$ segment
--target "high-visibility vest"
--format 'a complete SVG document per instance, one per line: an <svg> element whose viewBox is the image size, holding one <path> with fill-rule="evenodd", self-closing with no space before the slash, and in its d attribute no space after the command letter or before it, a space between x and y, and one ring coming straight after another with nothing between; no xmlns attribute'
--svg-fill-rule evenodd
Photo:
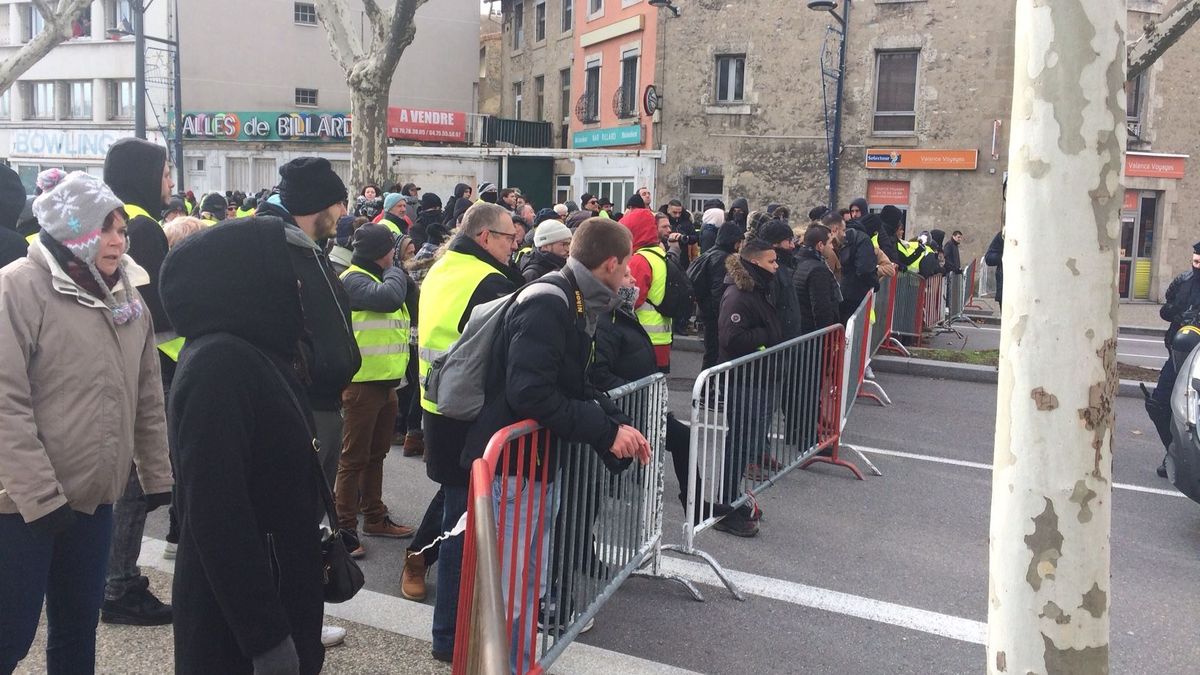
<svg viewBox="0 0 1200 675"><path fill-rule="evenodd" d="M157 349L174 362L178 362L180 353L185 343L185 337L176 337L158 344Z"/></svg>
<svg viewBox="0 0 1200 675"><path fill-rule="evenodd" d="M406 235L405 234L402 229L389 219L383 218L381 213L381 218L376 223L381 224L388 228L396 238Z"/></svg>
<svg viewBox="0 0 1200 675"><path fill-rule="evenodd" d="M255 215L256 209L246 209L238 208L235 213L237 218L241 218Z"/></svg>
<svg viewBox="0 0 1200 675"><path fill-rule="evenodd" d="M25 239L27 243L32 244L37 237L40 231L39 232L35 232L31 234L26 236Z"/></svg>
<svg viewBox="0 0 1200 675"><path fill-rule="evenodd" d="M126 215L127 220L132 220L139 216L144 216L158 223L158 219L153 217L144 209L136 205L126 203L128 204L124 204L124 212Z"/></svg>
<svg viewBox="0 0 1200 675"><path fill-rule="evenodd" d="M353 377L351 382L378 382L402 380L405 376L410 356L410 342L411 321L407 308L403 303L398 310L391 312L377 312L354 309L351 313L353 333L361 355L361 367ZM356 265L351 265L338 277L344 280L349 274L362 273L377 283L382 283L381 279L370 272Z"/></svg>
<svg viewBox="0 0 1200 675"><path fill-rule="evenodd" d="M418 312L420 319L418 326L418 370L421 389L421 404L423 409L434 414L439 413L436 404L425 398L424 382L434 360L447 352L453 343L460 338L459 324L472 296L479 285L487 276L499 273L495 267L469 254L449 250L430 269L422 284Z"/></svg>
<svg viewBox="0 0 1200 675"><path fill-rule="evenodd" d="M522 246L514 255L514 265L520 266L525 257L531 254L533 250L533 246Z"/></svg>
<svg viewBox="0 0 1200 675"><path fill-rule="evenodd" d="M635 315L649 336L652 344L656 346L672 345L672 320L658 312L654 307L660 304L665 296L667 280L667 267L664 253L657 245L638 249L635 254L640 255L647 261L651 269L651 284L644 303L635 309Z"/></svg>
<svg viewBox="0 0 1200 675"><path fill-rule="evenodd" d="M920 255L911 263L906 267L910 271L916 273L919 271L920 264L923 258L931 252L930 248L922 245L919 241L914 241L910 242L901 240L897 242L898 249L907 257L912 255L920 248Z"/></svg>

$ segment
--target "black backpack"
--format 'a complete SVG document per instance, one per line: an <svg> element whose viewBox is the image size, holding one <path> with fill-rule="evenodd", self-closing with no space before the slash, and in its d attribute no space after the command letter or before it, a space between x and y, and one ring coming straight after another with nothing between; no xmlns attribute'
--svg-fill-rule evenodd
<svg viewBox="0 0 1200 675"><path fill-rule="evenodd" d="M710 300L711 291L710 264L719 249L711 248L690 263L686 273L693 290L693 294L697 302L702 304Z"/></svg>
<svg viewBox="0 0 1200 675"><path fill-rule="evenodd" d="M693 286L688 276L673 258L653 246L636 251L648 255L655 255L664 261L667 271L667 276L663 300L656 305L647 298L646 302L652 306L659 313L672 319L681 319L688 318L691 314L693 295Z"/></svg>

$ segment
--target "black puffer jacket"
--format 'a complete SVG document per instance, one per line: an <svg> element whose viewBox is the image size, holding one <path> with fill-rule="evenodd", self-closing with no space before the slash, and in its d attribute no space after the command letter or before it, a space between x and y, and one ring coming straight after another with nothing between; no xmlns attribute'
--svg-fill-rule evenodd
<svg viewBox="0 0 1200 675"><path fill-rule="evenodd" d="M592 383L599 391L608 391L625 384L659 372L653 346L647 333L635 316L622 307L598 321L595 338L595 357L589 375Z"/></svg>
<svg viewBox="0 0 1200 675"><path fill-rule="evenodd" d="M521 274L527 283L559 270L566 264L566 259L554 254L538 250L534 250L525 257L521 264Z"/></svg>
<svg viewBox="0 0 1200 675"><path fill-rule="evenodd" d="M778 267L776 274L772 278L772 299L777 311L784 341L803 334L801 312L798 297L793 282L793 278L798 262L793 251L780 248L776 248Z"/></svg>
<svg viewBox="0 0 1200 675"><path fill-rule="evenodd" d="M842 271L841 289L842 301L839 310L839 318L844 322L857 308L870 290L878 290L877 261L874 245L869 237L860 229L847 227L841 249L838 253Z"/></svg>
<svg viewBox="0 0 1200 675"><path fill-rule="evenodd" d="M796 253L797 265L792 278L796 295L798 299L802 335L839 323L840 292L834 276L822 255L810 247L801 246Z"/></svg>
<svg viewBox="0 0 1200 675"><path fill-rule="evenodd" d="M254 218L199 232L177 246L163 266L162 297L179 333L188 338L175 374L169 407L169 437L176 477L176 501L181 529L173 587L175 672L183 674L251 673L253 659L292 637L303 674L319 673L325 656L320 640L323 610L320 537L310 517L320 486L306 411L292 403L293 396L302 402L304 392L295 372L304 318L283 226L277 219Z"/></svg>
<svg viewBox="0 0 1200 675"><path fill-rule="evenodd" d="M1160 308L1160 318L1170 323L1169 327L1164 336L1165 345L1170 351L1170 341L1186 320L1195 320L1196 317L1185 317L1185 314L1200 312L1200 276L1194 268L1179 275L1169 284L1164 297L1165 302Z"/></svg>
<svg viewBox="0 0 1200 675"><path fill-rule="evenodd" d="M492 365L489 369L484 407L468 434L462 457L463 467L482 455L487 442L496 431L523 419L533 419L550 430L558 439L589 444L608 464L616 459L609 453L620 423L616 408L591 384L587 373L593 350L593 337L588 331L588 325L614 309L617 298L579 265L572 260L564 270L547 276L523 290L546 285L558 287L535 294L512 305L501 329L501 336L494 344ZM554 452L545 452L539 464L547 466L548 478L553 480L558 460Z"/></svg>
<svg viewBox="0 0 1200 675"><path fill-rule="evenodd" d="M290 213L280 206L269 201L260 202L255 218L276 217L285 224L285 235L294 270L300 282L305 322L305 331L301 346L308 377L308 398L313 410L335 411L341 408L341 394L361 365L361 357L352 333L349 298L323 252L296 224Z"/></svg>
<svg viewBox="0 0 1200 675"><path fill-rule="evenodd" d="M698 271L700 283L693 286L701 319L716 321L719 313L721 299L724 292L727 272L725 265L727 258L732 255L738 242L743 239L741 228L733 223L725 223L717 232L714 245L693 262L704 267Z"/></svg>
<svg viewBox="0 0 1200 675"><path fill-rule="evenodd" d="M719 320L719 358L722 363L779 344L782 340L782 327L771 296L772 280L774 275L742 259L740 255L730 255L726 262L727 275L726 280L727 286L721 301Z"/></svg>

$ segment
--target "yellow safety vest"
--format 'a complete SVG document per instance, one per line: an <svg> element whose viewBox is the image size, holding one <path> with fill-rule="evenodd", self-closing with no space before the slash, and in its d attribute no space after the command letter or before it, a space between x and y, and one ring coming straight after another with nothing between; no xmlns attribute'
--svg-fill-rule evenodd
<svg viewBox="0 0 1200 675"><path fill-rule="evenodd" d="M908 265L907 269L912 272L917 273L919 270L921 260L932 251L928 247L924 246L918 241L909 242L901 240L897 244L899 249L906 257L911 255L919 249L921 249L921 255Z"/></svg>
<svg viewBox="0 0 1200 675"><path fill-rule="evenodd" d="M406 234L393 222L386 218L381 218L377 223L385 226L392 232L394 236L398 238Z"/></svg>
<svg viewBox="0 0 1200 675"><path fill-rule="evenodd" d="M447 352L453 343L460 338L459 323L475 290L487 276L500 273L491 265L469 254L449 250L431 268L422 284L419 303L418 346L418 369L422 395L421 402L422 408L431 413L438 414L437 405L425 398L424 382L434 360Z"/></svg>
<svg viewBox="0 0 1200 675"><path fill-rule="evenodd" d="M32 244L34 240L39 235L40 229L39 232L35 232L29 235L27 235L25 239L27 243Z"/></svg>
<svg viewBox="0 0 1200 675"><path fill-rule="evenodd" d="M131 204L124 204L124 212L126 215L127 220L132 220L139 216L144 216L158 223L158 219L153 217L144 209L138 206Z"/></svg>
<svg viewBox="0 0 1200 675"><path fill-rule="evenodd" d="M403 303L399 310L391 312L375 312L355 309L351 313L353 333L361 355L361 367L353 377L351 382L379 382L400 380L405 377L410 356L410 339L411 323L407 308ZM381 279L363 268L351 264L339 277L344 280L349 274L358 273L366 275L377 283L382 283Z"/></svg>
<svg viewBox="0 0 1200 675"><path fill-rule="evenodd" d="M639 249L634 253L642 255L651 267L651 285L644 303L635 309L635 315L648 334L654 346L672 345L672 320L658 312L651 304L659 305L665 298L667 270L665 255L659 247L652 246Z"/></svg>
<svg viewBox="0 0 1200 675"><path fill-rule="evenodd" d="M534 247L528 246L523 246L514 255L514 265L520 266L524 258L532 253Z"/></svg>
<svg viewBox="0 0 1200 675"><path fill-rule="evenodd" d="M241 218L255 215L256 209L246 209L238 208L235 213L237 218Z"/></svg>
<svg viewBox="0 0 1200 675"><path fill-rule="evenodd" d="M162 353L174 362L178 362L180 353L185 343L185 337L177 337L158 344L157 347Z"/></svg>

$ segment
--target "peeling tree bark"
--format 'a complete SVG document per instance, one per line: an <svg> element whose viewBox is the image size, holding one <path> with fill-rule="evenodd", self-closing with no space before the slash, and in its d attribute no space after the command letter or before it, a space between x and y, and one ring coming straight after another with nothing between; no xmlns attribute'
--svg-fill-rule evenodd
<svg viewBox="0 0 1200 675"><path fill-rule="evenodd" d="M1125 132L1125 0L1018 0L1005 255L1006 283L1002 322L990 537L988 666L989 673L1108 673L1111 461L1116 384L1116 270Z"/></svg>
<svg viewBox="0 0 1200 675"><path fill-rule="evenodd" d="M389 184L391 178L387 155L387 119L388 97L393 77L400 58L415 36L415 12L428 0L395 0L392 8L380 7L377 0L361 0L363 14L349 8L346 0L315 0L319 21L325 30L331 53L344 70L351 93L351 111L353 122L351 141L352 157L352 192L368 184ZM365 20L366 44L360 36L360 18Z"/></svg>
<svg viewBox="0 0 1200 675"><path fill-rule="evenodd" d="M22 47L14 54L0 64L0 93L7 91L18 78L53 49L71 36L71 26L73 19L91 4L91 0L35 0L34 7L45 20L45 29ZM11 20L17 20L15 4Z"/></svg>

